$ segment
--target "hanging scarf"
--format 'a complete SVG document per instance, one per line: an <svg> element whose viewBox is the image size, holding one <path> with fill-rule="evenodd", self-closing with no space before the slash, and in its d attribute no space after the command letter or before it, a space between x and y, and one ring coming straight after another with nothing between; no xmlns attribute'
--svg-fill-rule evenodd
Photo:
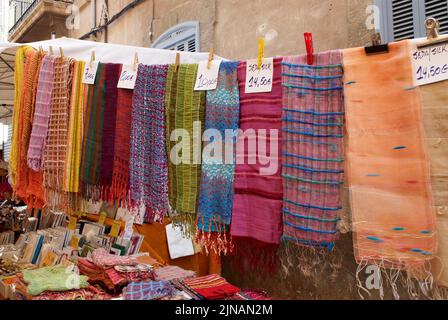
<svg viewBox="0 0 448 320"><path fill-rule="evenodd" d="M66 159L69 122L70 92L71 84L73 73L73 60L59 57L55 58L54 69L54 80L47 139L45 144L44 161L44 183L47 189L47 198L53 208L57 209L64 205L64 201L62 191L64 187L64 170Z"/></svg>
<svg viewBox="0 0 448 320"><path fill-rule="evenodd" d="M281 58L275 58L274 63L274 75L272 92L266 93L245 93L246 71L246 63L242 62L238 67L238 77L240 92L240 120L239 127L243 132L238 141L236 157L237 161L235 172L235 193L233 205L231 232L235 246L235 253L238 260L243 256L250 266L265 266L269 269L275 265L275 254L280 242L282 231L282 211L283 185L281 177L281 136L282 96L281 73ZM246 140L253 141L257 144L265 145L267 153L274 147L274 154L270 153L271 167L277 161L277 170L270 175L261 174L261 168L268 167L260 162L266 160L261 152L250 151ZM256 164L250 164L250 158L257 155ZM278 133L278 137L269 135L271 130ZM266 135L262 134L262 129L266 130ZM252 134L249 130L255 130Z"/></svg>
<svg viewBox="0 0 448 320"><path fill-rule="evenodd" d="M36 101L32 130L28 151L28 166L35 171L41 171L42 167L43 152L44 146L48 131L48 124L49 120L54 76L54 59L49 56L43 57L38 83Z"/></svg>
<svg viewBox="0 0 448 320"><path fill-rule="evenodd" d="M131 199L134 204L145 206L147 213L145 217L146 222L162 221L167 212L168 204L168 167L166 154L165 127L166 120L165 113L165 94L168 66L151 66L139 65L137 81L134 91L132 111L131 146L131 153L129 169L130 173L130 183Z"/></svg>
<svg viewBox="0 0 448 320"><path fill-rule="evenodd" d="M40 71L41 63L43 58L43 54L32 49L28 49L25 54L26 58L25 72L23 80L23 87L24 92L21 98L20 115L19 135L17 159L18 164L17 169L15 192L17 196L23 199L27 199L30 195L28 195L27 191L29 183L29 172L32 171L28 168L27 161L27 156L29 143L31 134L32 124L35 106L37 87ZM33 207L33 203L31 203L30 207ZM36 195L37 196L41 196L41 193Z"/></svg>
<svg viewBox="0 0 448 320"><path fill-rule="evenodd" d="M115 134L113 172L112 179L112 186L110 194L111 200L109 201L118 200L122 206L126 203L129 191L129 170L130 148L131 123L132 109L132 99L133 91L126 89L118 89L117 98L117 108Z"/></svg>
<svg viewBox="0 0 448 320"><path fill-rule="evenodd" d="M389 44L389 53L367 56L362 48L344 50L346 121L348 135L347 168L353 223L355 257L360 266L359 273L367 265L376 265L382 268L407 271L409 277L426 277L425 264L434 256L437 243L435 216L432 205L432 199L427 152L423 141L422 110L419 90L413 86L412 69L409 52L408 41Z"/></svg>
<svg viewBox="0 0 448 320"><path fill-rule="evenodd" d="M25 48L23 47L19 47L16 52L15 62L14 83L14 97L13 120L10 155L9 164L9 170L8 168L10 184L14 188L16 184L18 161L19 137L20 121L21 111L21 105L23 90L24 61L24 54Z"/></svg>
<svg viewBox="0 0 448 320"><path fill-rule="evenodd" d="M237 74L238 62L222 62L219 73L217 89L207 93L205 124L205 129L216 130L220 132L220 137L213 137L213 143L221 143L223 148L218 159L214 159L210 154L204 153L202 167L198 214L198 232L196 236L197 241L201 242L209 250L213 250L219 255L222 251L225 255L229 248L229 239L227 239L227 233L231 222L234 191L235 154L233 149L235 144L235 138L226 136L226 129L234 132L238 129L239 111L239 94ZM226 152L225 148L228 143L231 147L230 159L226 159Z"/></svg>
<svg viewBox="0 0 448 320"><path fill-rule="evenodd" d="M65 172L65 186L64 191L73 193L77 193L79 190L79 173L81 158L83 126L83 115L84 111L83 107L84 91L85 84L82 84L84 67L86 62L76 61L73 67L73 78L70 101L70 111L68 135L68 143Z"/></svg>
<svg viewBox="0 0 448 320"><path fill-rule="evenodd" d="M117 86L121 71L121 64L106 64L105 68L106 78L105 82L106 89L104 107L103 126L101 148L100 179L99 183L101 187L103 196L103 200L107 199L112 180L114 155L115 132L117 108L117 93L118 91Z"/></svg>
<svg viewBox="0 0 448 320"><path fill-rule="evenodd" d="M341 197L344 180L344 115L342 54L339 50L316 54L313 66L307 65L307 55L284 58L282 65L283 79L283 177L284 193L283 216L283 239L300 245L333 248L337 235L337 226L342 205Z"/></svg>
<svg viewBox="0 0 448 320"><path fill-rule="evenodd" d="M169 202L172 210L173 222L180 225L186 231L192 235L194 231L194 224L196 217L201 168L200 164L202 147L202 129L204 121L205 103L205 93L202 91L194 91L195 80L198 66L193 64L189 65L185 64L179 66L178 72L174 72L174 66L170 66L168 71L166 91L166 107L167 127L166 132L167 138L169 169ZM177 129L183 130L189 134L189 141L184 141L182 146L181 157L174 147L178 141L171 141L171 133ZM188 161L176 165L176 162L181 162L182 157ZM197 130L193 130L194 124L201 126ZM193 143L194 135L196 135L195 139L198 145L194 146Z"/></svg>
<svg viewBox="0 0 448 320"><path fill-rule="evenodd" d="M106 64L99 63L94 85L89 85L86 101L84 124L83 146L80 177L83 184L83 193L85 197L90 198L95 201L100 199L98 184L100 175L100 171L102 143L103 118L106 87Z"/></svg>

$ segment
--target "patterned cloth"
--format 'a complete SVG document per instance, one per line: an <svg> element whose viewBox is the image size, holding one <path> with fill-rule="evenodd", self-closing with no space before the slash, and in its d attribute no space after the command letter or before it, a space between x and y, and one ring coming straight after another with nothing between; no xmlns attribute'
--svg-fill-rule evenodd
<svg viewBox="0 0 448 320"><path fill-rule="evenodd" d="M165 91L168 66L151 66L139 65L137 80L134 92L132 111L131 146L131 153L129 169L130 173L130 182L131 200L135 206L145 205L147 212L145 218L146 222L162 221L168 211L168 167L166 154L165 127L166 120L164 104L165 100Z"/></svg>
<svg viewBox="0 0 448 320"><path fill-rule="evenodd" d="M272 93L256 93L248 94L244 93L246 72L246 62L241 62L238 68L238 76L240 91L240 128L246 133L241 135L238 141L235 174L235 194L234 198L231 231L232 237L252 238L260 242L279 245L282 232L282 208L283 188L281 176L281 115L282 111L281 58L275 58L274 63L274 76ZM270 155L272 169L278 169L270 174L262 174L261 169L267 167L261 164L265 159L260 151L256 160L256 164L251 164L251 157L255 155L255 151L249 150L249 144L246 140L262 144L266 141L266 150ZM266 134L262 135L262 129L266 130Z"/></svg>
<svg viewBox="0 0 448 320"><path fill-rule="evenodd" d="M240 289L230 284L223 278L216 274L211 275L183 280L182 283L190 289L197 293L204 298L210 300L217 300L227 298L232 296L240 291Z"/></svg>
<svg viewBox="0 0 448 320"><path fill-rule="evenodd" d="M185 270L177 266L165 266L167 267L162 267L155 270L154 272L155 276L155 280L160 281L164 280L165 281L170 281L176 279L183 279L193 277L196 275L195 271Z"/></svg>
<svg viewBox="0 0 448 320"><path fill-rule="evenodd" d="M128 199L129 189L129 170L130 148L131 124L132 108L132 102L133 90L123 89L118 89L117 98L117 108L115 132L114 154L114 158L112 180L112 185L110 193L111 200L116 200L123 206Z"/></svg>
<svg viewBox="0 0 448 320"><path fill-rule="evenodd" d="M55 58L54 69L54 82L48 132L45 148L44 159L44 183L46 188L54 191L54 193L47 192L47 197L51 204L52 208L59 209L63 201L59 196L59 192L64 188L64 172L68 143L68 138L70 94L71 83L73 74L72 75L73 60L66 58L59 58Z"/></svg>
<svg viewBox="0 0 448 320"><path fill-rule="evenodd" d="M87 288L62 292L45 292L37 296L32 297L32 300L59 301L87 300L95 300L93 301L102 300L110 300L112 297L103 291L93 286L89 285Z"/></svg>
<svg viewBox="0 0 448 320"><path fill-rule="evenodd" d="M79 174L81 158L82 148L83 122L84 112L84 100L85 96L84 93L87 86L82 84L84 67L85 67L85 62L81 62L75 61L73 68L73 78L71 91L70 104L69 133L68 140L67 157L65 171L65 187L64 191L77 193L79 190Z"/></svg>
<svg viewBox="0 0 448 320"><path fill-rule="evenodd" d="M207 137L211 140L209 147L218 144L222 149L215 150L213 155L206 151L203 158L198 210L198 231L196 239L203 244L209 250L214 250L218 255L222 252L226 254L229 246L226 234L231 223L234 188L235 155L234 148L236 137L226 135L226 129L234 132L238 129L239 111L239 93L237 75L238 62L222 62L220 69L217 89L207 93L207 98L205 122L205 129L215 130L220 136ZM227 144L232 148L227 155L226 150ZM209 148L205 145L204 150Z"/></svg>
<svg viewBox="0 0 448 320"><path fill-rule="evenodd" d="M437 245L436 218L433 208L430 180L430 166L424 141L424 131L422 123L422 107L419 89L413 86L412 66L409 54L409 42L404 41L389 44L389 52L380 55L366 56L363 48L348 49L343 51L345 80L346 121L348 137L347 168L353 222L355 257L360 265L376 264L382 267L407 270L412 275L427 276L425 269L426 262L434 258Z"/></svg>
<svg viewBox="0 0 448 320"><path fill-rule="evenodd" d="M37 89L36 102L33 122L32 129L28 151L28 166L35 171L41 171L42 167L43 152L45 143L47 137L51 103L52 99L52 95L54 75L54 58L46 55L43 59L38 82Z"/></svg>
<svg viewBox="0 0 448 320"><path fill-rule="evenodd" d="M342 51L330 51L315 55L315 65L307 65L307 55L284 58L282 64L283 68L283 176L284 184L283 224L283 238L301 245L333 248L337 235L337 226L342 205L341 197L344 180L344 116L343 85Z"/></svg>
<svg viewBox="0 0 448 320"><path fill-rule="evenodd" d="M145 281L141 282L130 283L123 291L125 301L126 300L154 300L173 295L175 290L169 281Z"/></svg>
<svg viewBox="0 0 448 320"><path fill-rule="evenodd" d="M196 141L201 141L205 112L205 91L194 91L195 80L198 66L195 64L183 64L179 66L178 72L174 72L174 65L169 66L166 89L166 111L167 125L166 132L167 150L169 162L169 202L172 210L173 220L174 224L180 224L188 233L193 234L197 210L197 204L199 189L201 170L201 159L202 143L194 147L193 138L196 133ZM189 141L184 141L180 143L181 150L179 150L178 141L171 141L171 135L175 129L180 129L189 134ZM194 125L198 126L194 131ZM177 145L176 149L173 148Z"/></svg>
<svg viewBox="0 0 448 320"><path fill-rule="evenodd" d="M95 249L92 253L92 260L95 265L98 266L105 268L110 266L125 265L137 265L138 263L136 259L136 258L128 256L119 256L111 254L110 254L103 248L97 248L99 249Z"/></svg>
<svg viewBox="0 0 448 320"><path fill-rule="evenodd" d="M83 189L84 195L97 201L100 197L97 186L99 181L100 173L102 142L103 119L104 109L104 103L106 88L106 64L99 63L94 85L89 85L86 101L84 124L83 145L81 165L81 173L80 178L83 184Z"/></svg>

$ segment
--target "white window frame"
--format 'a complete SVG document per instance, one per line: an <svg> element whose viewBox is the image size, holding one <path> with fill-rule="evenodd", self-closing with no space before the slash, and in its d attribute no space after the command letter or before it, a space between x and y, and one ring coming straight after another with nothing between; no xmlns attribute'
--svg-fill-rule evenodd
<svg viewBox="0 0 448 320"><path fill-rule="evenodd" d="M199 21L188 21L179 24L170 28L166 31L152 44L151 48L167 49L174 50L179 44L184 44L186 49L188 50L188 42L193 39L195 40L195 52L200 52L200 42Z"/></svg>

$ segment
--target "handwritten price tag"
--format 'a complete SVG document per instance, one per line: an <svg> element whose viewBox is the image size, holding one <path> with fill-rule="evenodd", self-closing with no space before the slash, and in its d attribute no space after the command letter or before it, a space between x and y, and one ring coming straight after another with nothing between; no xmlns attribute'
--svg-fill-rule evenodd
<svg viewBox="0 0 448 320"><path fill-rule="evenodd" d="M412 58L414 73L414 81L415 85L419 86L433 83L446 80L448 79L448 44L439 44L430 47L419 49L415 48L412 52Z"/></svg>
<svg viewBox="0 0 448 320"><path fill-rule="evenodd" d="M113 224L112 225L111 230L109 234L110 237L115 237L116 239L119 235L121 225L121 221L119 220L114 220Z"/></svg>
<svg viewBox="0 0 448 320"><path fill-rule="evenodd" d="M137 76L137 69L134 70L134 65L123 65L122 70L117 87L117 88L130 89L134 89L135 87L136 80Z"/></svg>
<svg viewBox="0 0 448 320"><path fill-rule="evenodd" d="M100 62L94 62L90 63L86 63L85 66L83 76L83 81L81 81L85 84L94 84L99 63Z"/></svg>
<svg viewBox="0 0 448 320"><path fill-rule="evenodd" d="M246 74L245 93L253 93L270 92L272 91L273 79L274 65L273 58L266 58L262 60L261 68L258 68L258 59L249 60L247 61Z"/></svg>
<svg viewBox="0 0 448 320"><path fill-rule="evenodd" d="M72 216L72 217L69 218L69 223L67 228L70 230L75 230L76 228L77 222L77 218Z"/></svg>
<svg viewBox="0 0 448 320"><path fill-rule="evenodd" d="M221 60L213 60L211 63L210 69L207 68L208 64L208 61L203 61L198 64L198 69L195 86L194 90L199 91L215 90L217 86L218 80L219 71L221 62Z"/></svg>

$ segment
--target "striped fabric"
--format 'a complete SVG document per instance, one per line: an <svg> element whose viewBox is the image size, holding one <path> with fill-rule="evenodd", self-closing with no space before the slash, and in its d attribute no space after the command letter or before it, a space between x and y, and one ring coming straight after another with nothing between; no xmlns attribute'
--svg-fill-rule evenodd
<svg viewBox="0 0 448 320"><path fill-rule="evenodd" d="M144 205L147 210L145 221L149 222L160 221L166 216L168 208L168 167L166 155L165 124L165 90L167 78L168 66L151 66L139 65L138 75L133 97L132 114L130 167L129 165L131 200L135 206Z"/></svg>
<svg viewBox="0 0 448 320"><path fill-rule="evenodd" d="M49 120L52 97L54 70L54 58L46 55L43 59L38 82L35 109L32 129L28 151L28 166L35 171L41 171L42 167L43 152L46 138L47 138Z"/></svg>
<svg viewBox="0 0 448 320"><path fill-rule="evenodd" d="M230 284L223 278L216 274L212 274L206 276L194 278L186 279L182 281L184 285L204 298L210 300L217 300L226 298L232 296L240 291L240 289Z"/></svg>
<svg viewBox="0 0 448 320"><path fill-rule="evenodd" d="M136 282L130 283L123 291L125 301L126 300L154 300L173 295L175 291L175 289L172 284L168 281L145 281L141 282Z"/></svg>
<svg viewBox="0 0 448 320"><path fill-rule="evenodd" d="M342 205L341 198L344 179L344 112L342 55L339 50L316 54L313 66L307 65L307 55L284 58L282 65L283 81L283 177L284 181L283 228L283 240L295 242L300 245L333 248L337 235L337 226Z"/></svg>
<svg viewBox="0 0 448 320"><path fill-rule="evenodd" d="M187 228L190 234L194 232L194 226L197 210L197 204L199 189L201 170L200 160L201 162L202 138L203 128L205 113L205 95L204 91L194 91L195 80L198 66L195 64L183 64L179 66L178 72L174 72L174 65L170 66L168 71L166 91L166 100L165 105L167 121L166 135L167 139L169 166L169 202L172 210L171 214L175 223L179 222L182 226ZM184 159L189 160L184 163L175 164L178 160L181 163L179 153L173 149L179 141L171 141L171 135L174 129L180 129L189 134L190 140L184 143L185 147L181 155ZM197 147L193 145L193 139L195 133L198 143ZM199 125L197 129L193 130L194 124ZM189 151L189 155L184 153Z"/></svg>

